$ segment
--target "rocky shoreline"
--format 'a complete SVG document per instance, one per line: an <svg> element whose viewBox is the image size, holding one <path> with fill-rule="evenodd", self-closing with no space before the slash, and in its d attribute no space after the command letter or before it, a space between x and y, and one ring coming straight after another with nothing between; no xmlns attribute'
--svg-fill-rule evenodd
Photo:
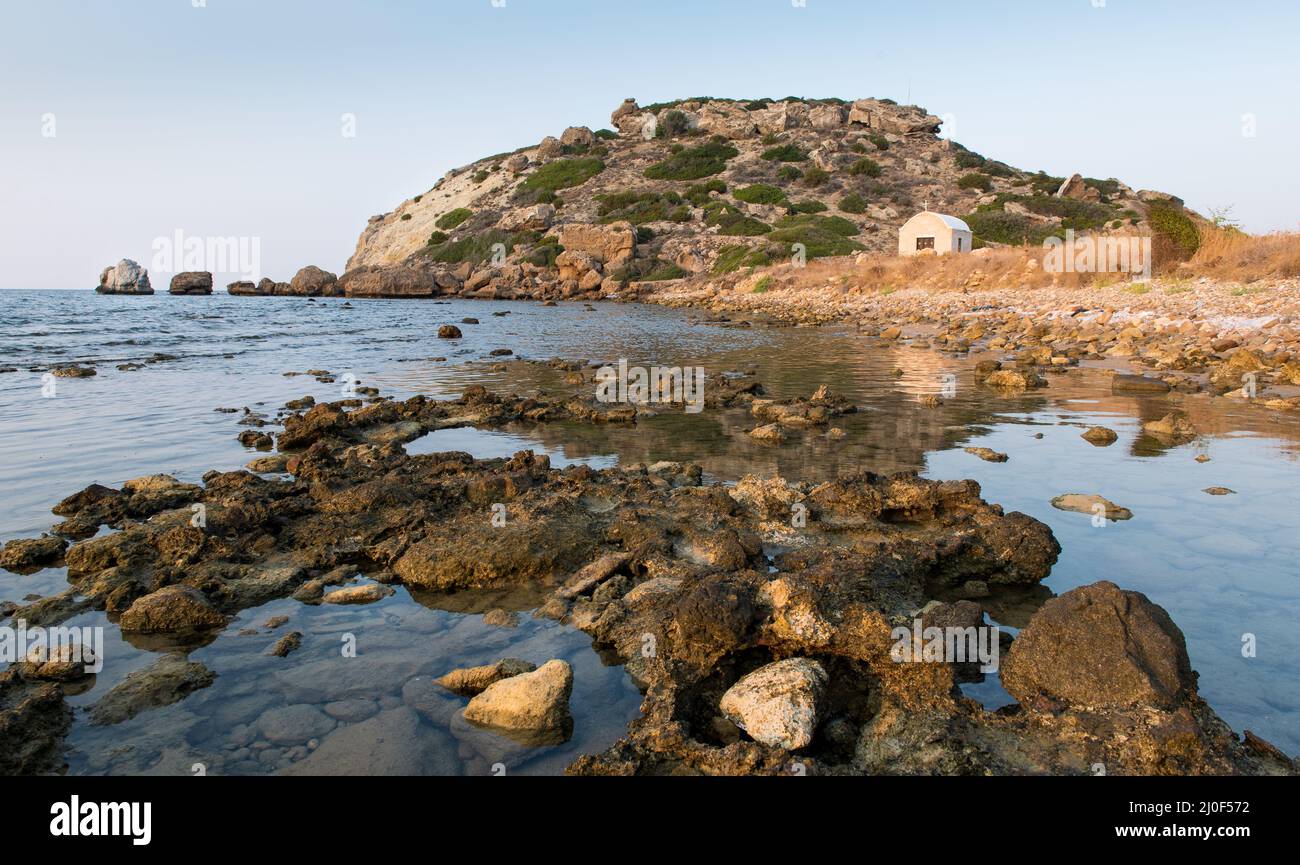
<svg viewBox="0 0 1300 865"><path fill-rule="evenodd" d="M48 536L6 544L0 562L14 571L66 561L69 590L8 611L10 619L48 628L89 609L103 609L133 646L171 653L111 691L89 710L96 723L110 724L210 685L213 674L184 654L213 640L237 612L288 596L307 604L372 602L401 587L425 593L524 588L542 599L536 613L586 632L609 660L622 664L645 694L642 714L615 747L577 760L572 774L1037 774L1267 774L1295 774L1297 764L1255 736L1239 739L1198 696L1182 635L1164 611L1139 594L1102 581L1051 600L1041 585L1061 550L1046 524L982 500L978 483L863 474L818 484L750 476L731 487L704 482L699 466L676 462L598 470L579 465L557 470L533 452L482 461L463 453L408 454L402 444L449 426L499 427L519 423L635 423L636 409L618 415L580 399L504 398L476 385L457 400L354 400L313 406L286 415L271 473L211 472L197 485L155 475L114 488L92 485L54 507L65 520ZM530 744L565 738L572 673L562 661L534 666L506 659L490 668L454 672L439 682L447 701L464 694L464 721ZM25 662L0 675L0 772L56 772L71 717L61 693L86 681L75 666ZM1019 704L993 712L961 694L957 685L982 676L971 663L898 658L897 628L982 628L986 609L1039 608L1031 617L999 618L1022 629L1018 639L999 634L1003 683ZM744 377L711 394L714 406L747 406L757 423L822 424L854 407L822 390L807 399L773 402ZM328 771L329 741L291 772ZM302 634L288 634L275 646L277 658L293 653Z"/></svg>

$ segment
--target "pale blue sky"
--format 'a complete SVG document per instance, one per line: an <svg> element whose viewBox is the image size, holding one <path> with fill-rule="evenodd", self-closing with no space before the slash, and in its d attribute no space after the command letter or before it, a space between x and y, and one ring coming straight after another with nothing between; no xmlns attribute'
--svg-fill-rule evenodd
<svg viewBox="0 0 1300 865"><path fill-rule="evenodd" d="M972 149L1023 168L1120 178L1134 186L1177 192L1199 211L1227 204L1252 232L1299 227L1300 175L1295 156L1300 135L1300 5L1292 0L1104 0L960 0L808 0L802 9L788 0L504 0L291 0L139 0L2 0L0 22L0 288L91 288L103 266L129 256L148 266L154 238L173 234L259 237L264 274L283 281L308 262L340 272L366 219L431 186L448 168L558 134L567 125L607 126L609 114L626 95L646 103L688 96L894 97L955 118L955 138ZM341 135L342 114L356 114L356 138ZM1257 135L1241 134L1245 114L1256 116ZM46 114L54 114L55 138L41 135Z"/></svg>

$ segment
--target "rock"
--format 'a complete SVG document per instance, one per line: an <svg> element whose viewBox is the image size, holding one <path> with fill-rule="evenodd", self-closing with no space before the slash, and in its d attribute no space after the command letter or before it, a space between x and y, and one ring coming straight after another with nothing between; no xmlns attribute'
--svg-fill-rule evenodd
<svg viewBox="0 0 1300 865"><path fill-rule="evenodd" d="M350 269L338 281L343 294L348 297L402 298L431 297L442 292L454 290L460 288L460 280L437 267L433 262L412 259L388 266L363 266Z"/></svg>
<svg viewBox="0 0 1300 865"><path fill-rule="evenodd" d="M52 371L53 375L60 378L83 378L92 377L97 375L97 371L92 367L76 365L55 367Z"/></svg>
<svg viewBox="0 0 1300 865"><path fill-rule="evenodd" d="M165 587L138 599L120 616L119 627L124 631L144 634L161 633L185 633L224 628L225 618L200 590L184 585L174 585Z"/></svg>
<svg viewBox="0 0 1300 865"><path fill-rule="evenodd" d="M578 147L583 148L591 146L595 141L594 135L591 129L584 127L568 127L562 134L560 138L560 143L566 147Z"/></svg>
<svg viewBox="0 0 1300 865"><path fill-rule="evenodd" d="M517 175L525 171L531 162L526 154L516 154L506 159L504 163L504 168L513 175Z"/></svg>
<svg viewBox="0 0 1300 865"><path fill-rule="evenodd" d="M1113 443L1118 439L1118 435L1112 430L1108 428L1100 426L1094 426L1087 429L1081 436L1084 439L1095 446L1102 447L1108 446Z"/></svg>
<svg viewBox="0 0 1300 865"><path fill-rule="evenodd" d="M62 644L55 647L52 656L45 645L33 647L28 653L25 659L17 662L13 666L25 679L35 681L74 681L92 674L95 661L92 646ZM88 664L92 666L91 670L86 669Z"/></svg>
<svg viewBox="0 0 1300 865"><path fill-rule="evenodd" d="M772 423L760 426L750 431L750 437L760 442L776 444L784 441L785 437L784 431L779 423Z"/></svg>
<svg viewBox="0 0 1300 865"><path fill-rule="evenodd" d="M1115 521L1132 519L1133 514L1129 509L1121 507L1099 495L1093 494L1080 494L1072 493L1058 496L1051 500L1052 506L1058 509L1095 515L1101 513L1108 519Z"/></svg>
<svg viewBox="0 0 1300 865"><path fill-rule="evenodd" d="M564 151L562 143L558 139L553 136L545 136L539 144L535 153L535 157L538 162L546 162L557 158L563 155Z"/></svg>
<svg viewBox="0 0 1300 865"><path fill-rule="evenodd" d="M174 274L170 282L169 293L173 295L211 295L213 288L213 277L211 272L183 272Z"/></svg>
<svg viewBox="0 0 1300 865"><path fill-rule="evenodd" d="M473 698L464 710L464 718L472 723L500 732L515 740L530 744L557 744L567 740L572 732L572 719L568 708L573 678L571 666L563 660L551 660L534 671L510 677L497 682Z"/></svg>
<svg viewBox="0 0 1300 865"><path fill-rule="evenodd" d="M55 774L65 767L61 744L72 724L73 710L65 703L62 688L54 683L25 681L16 670L0 671L0 776Z"/></svg>
<svg viewBox="0 0 1300 865"><path fill-rule="evenodd" d="M1170 387L1166 382L1150 377L1126 374L1117 374L1112 378L1111 387L1112 393L1148 393L1155 394L1166 393L1170 392Z"/></svg>
<svg viewBox="0 0 1300 865"><path fill-rule="evenodd" d="M1168 414L1159 420L1143 423L1143 432L1168 440L1178 440L1194 438L1198 434L1186 414L1182 412L1175 411Z"/></svg>
<svg viewBox="0 0 1300 865"><path fill-rule="evenodd" d="M396 590L391 587L375 583L344 588L325 594L321 600L325 604L346 605L359 605L373 603L384 599L394 594Z"/></svg>
<svg viewBox="0 0 1300 865"><path fill-rule="evenodd" d="M1203 492L1215 496L1236 495L1235 491L1225 487L1217 486L1204 489Z"/></svg>
<svg viewBox="0 0 1300 865"><path fill-rule="evenodd" d="M379 712L379 707L374 700L356 698L331 702L324 705L323 710L325 714L339 722L351 724L360 722L372 717Z"/></svg>
<svg viewBox="0 0 1300 865"><path fill-rule="evenodd" d="M547 202L527 207L514 209L502 216L498 223L498 227L507 231L544 231L550 227L555 217L555 207Z"/></svg>
<svg viewBox="0 0 1300 865"><path fill-rule="evenodd" d="M261 474L270 474L285 473L289 456L282 454L276 454L270 456L260 457L249 462L246 467L253 472Z"/></svg>
<svg viewBox="0 0 1300 865"><path fill-rule="evenodd" d="M460 329L454 325L448 324L440 325L437 335L439 339L460 339L463 335Z"/></svg>
<svg viewBox="0 0 1300 865"><path fill-rule="evenodd" d="M271 656L279 657L283 658L300 648L303 636L301 632L295 631L280 638L273 646L269 652Z"/></svg>
<svg viewBox="0 0 1300 865"><path fill-rule="evenodd" d="M976 456L985 461L1002 463L1008 461L1008 456L1004 453L998 452L986 447L966 447L965 452Z"/></svg>
<svg viewBox="0 0 1300 865"><path fill-rule="evenodd" d="M1082 176L1076 173L1064 182L1054 195L1058 198L1065 198L1083 201L1097 202L1101 201L1101 194L1097 188L1087 185Z"/></svg>
<svg viewBox="0 0 1300 865"><path fill-rule="evenodd" d="M497 682L515 676L532 672L537 669L536 665L520 659L508 658L489 665L454 670L433 681L448 690L463 696L475 696Z"/></svg>
<svg viewBox="0 0 1300 865"><path fill-rule="evenodd" d="M993 388L1009 391L1023 390L1045 386L1046 382L1036 373L1027 369L1000 369L991 373L983 379L983 384Z"/></svg>
<svg viewBox="0 0 1300 865"><path fill-rule="evenodd" d="M495 627L514 628L518 626L519 620L518 614L501 608L494 608L484 613L483 618L484 623Z"/></svg>
<svg viewBox="0 0 1300 865"><path fill-rule="evenodd" d="M256 724L263 738L275 745L288 746L306 743L310 739L321 737L335 728L336 722L315 706L308 704L297 704L269 709L258 718Z"/></svg>
<svg viewBox="0 0 1300 865"><path fill-rule="evenodd" d="M337 728L323 739L315 750L280 773L289 776L389 776L442 775L460 774L455 764L453 746L449 737L423 725L415 711L401 705L358 723Z"/></svg>
<svg viewBox="0 0 1300 865"><path fill-rule="evenodd" d="M1148 706L1171 709L1193 692L1196 686L1183 635L1164 610L1141 593L1122 590L1114 584L1104 581L1072 590L1046 602L1019 634L1001 668L1002 685L1024 705L1041 695L1076 705L1096 707Z"/></svg>
<svg viewBox="0 0 1300 865"><path fill-rule="evenodd" d="M827 688L828 675L820 664L807 658L792 658L766 665L743 677L725 692L719 705L724 715L755 740L763 744L787 750L796 750L807 746L813 741L819 718L819 706Z"/></svg>
<svg viewBox="0 0 1300 865"><path fill-rule="evenodd" d="M293 294L299 296L319 297L324 296L342 296L343 292L339 285L337 275L315 266L306 266L299 270L290 283Z"/></svg>
<svg viewBox="0 0 1300 865"><path fill-rule="evenodd" d="M99 725L111 725L130 719L147 710L179 702L193 692L210 686L217 675L200 663L187 661L183 654L169 654L161 657L150 666L133 672L89 708L92 723Z"/></svg>
<svg viewBox="0 0 1300 865"><path fill-rule="evenodd" d="M621 133L630 134L639 130L639 118L642 112L634 98L627 98L611 113L611 125ZM625 123L629 128L624 129ZM636 126L631 125L636 122Z"/></svg>
<svg viewBox="0 0 1300 865"><path fill-rule="evenodd" d="M134 261L124 259L115 266L105 268L101 273L97 292L104 294L152 295L154 291L151 285L147 271Z"/></svg>
<svg viewBox="0 0 1300 865"><path fill-rule="evenodd" d="M41 568L55 563L62 558L67 547L67 541L57 536L46 535L36 539L16 539L6 543L0 553L0 567L15 573L30 573Z"/></svg>
<svg viewBox="0 0 1300 865"><path fill-rule="evenodd" d="M620 265L633 257L636 246L636 231L629 222L617 222L609 225L599 225L579 223L571 223L560 227L558 235L559 242L566 252L585 253L594 261L607 268Z"/></svg>

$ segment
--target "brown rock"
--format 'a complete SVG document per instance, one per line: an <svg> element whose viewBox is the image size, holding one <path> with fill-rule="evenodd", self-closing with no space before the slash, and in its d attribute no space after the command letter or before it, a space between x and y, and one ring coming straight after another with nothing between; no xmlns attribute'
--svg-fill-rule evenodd
<svg viewBox="0 0 1300 865"><path fill-rule="evenodd" d="M173 585L158 590L138 599L122 614L119 625L123 631L146 634L155 633L180 633L216 629L225 627L225 618L199 590L183 585Z"/></svg>

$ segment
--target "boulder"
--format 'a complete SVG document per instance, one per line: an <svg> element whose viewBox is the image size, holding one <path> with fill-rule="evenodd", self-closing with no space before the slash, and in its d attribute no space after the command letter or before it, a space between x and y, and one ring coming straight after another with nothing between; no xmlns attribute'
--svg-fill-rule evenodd
<svg viewBox="0 0 1300 865"><path fill-rule="evenodd" d="M169 293L175 295L211 295L213 288L213 277L211 272L183 272L174 274L170 282Z"/></svg>
<svg viewBox="0 0 1300 865"><path fill-rule="evenodd" d="M225 624L225 618L199 590L185 585L174 585L165 587L135 600L120 618L119 625L122 631L145 634L158 633L180 633L222 628Z"/></svg>
<svg viewBox="0 0 1300 865"><path fill-rule="evenodd" d="M794 751L812 743L817 728L820 704L825 693L828 681L827 673L818 662L805 658L792 658L766 665L740 679L721 697L720 708L724 715L754 739L762 744Z"/></svg>
<svg viewBox="0 0 1300 865"><path fill-rule="evenodd" d="M559 229L559 242L566 252L580 252L588 254L597 262L606 266L616 266L632 258L636 245L636 231L630 223L622 221L607 225L576 223L565 225Z"/></svg>
<svg viewBox="0 0 1300 865"><path fill-rule="evenodd" d="M1114 431L1108 428L1101 426L1092 426L1082 433L1081 437L1095 446L1104 447L1114 443L1118 438L1118 434Z"/></svg>
<svg viewBox="0 0 1300 865"><path fill-rule="evenodd" d="M290 283L293 295L314 297L329 296L341 296L342 292L336 275L315 266L306 266L299 270Z"/></svg>
<svg viewBox="0 0 1300 865"><path fill-rule="evenodd" d="M123 259L117 265L105 268L101 273L96 292L104 294L152 295L154 291L150 283L148 272L132 260Z"/></svg>
<svg viewBox="0 0 1300 865"><path fill-rule="evenodd" d="M588 147L595 143L595 138L592 130L584 126L579 127L568 127L562 134L560 138L561 144L566 147Z"/></svg>
<svg viewBox="0 0 1300 865"><path fill-rule="evenodd" d="M551 660L534 671L506 678L491 685L471 700L464 710L464 718L472 723L500 732L515 740L532 744L557 744L567 740L572 732L572 720L569 709L573 678L571 666L563 660Z"/></svg>
<svg viewBox="0 0 1300 865"><path fill-rule="evenodd" d="M640 117L642 112L634 98L626 98L611 115L611 125L623 135L631 135L640 132Z"/></svg>
<svg viewBox="0 0 1300 865"><path fill-rule="evenodd" d="M544 162L554 159L563 155L563 146L559 140L552 136L547 136L540 143L535 153L535 157L538 162Z"/></svg>
<svg viewBox="0 0 1300 865"><path fill-rule="evenodd" d="M1072 590L1045 603L1019 634L1001 668L1002 685L1022 703L1031 704L1039 696L1088 707L1147 706L1172 709L1196 688L1196 676L1191 668L1184 637L1165 610L1140 593L1122 590L1111 582L1104 581Z"/></svg>
<svg viewBox="0 0 1300 865"><path fill-rule="evenodd" d="M16 539L6 543L0 553L0 567L17 573L28 573L56 562L62 557L67 547L67 541L60 537L48 535L40 538L30 539Z"/></svg>
<svg viewBox="0 0 1300 865"><path fill-rule="evenodd" d="M1082 201L1099 202L1101 198L1100 191L1094 187L1087 185L1081 175L1076 173L1064 182L1054 195L1058 198L1065 198Z"/></svg>
<svg viewBox="0 0 1300 865"><path fill-rule="evenodd" d="M438 338L443 339L460 339L463 335L460 329L454 325L448 324L444 324L439 327L437 334Z"/></svg>
<svg viewBox="0 0 1300 865"><path fill-rule="evenodd" d="M809 120L812 127L821 130L838 129L845 124L847 117L847 110L841 105L828 104L830 105L820 105L812 107L809 113Z"/></svg>
<svg viewBox="0 0 1300 865"><path fill-rule="evenodd" d="M287 706L279 706L266 710L257 720L257 727L263 738L275 745L286 746L304 744L314 738L319 738L334 729L336 722L314 705L306 704L296 704Z"/></svg>
<svg viewBox="0 0 1300 865"><path fill-rule="evenodd" d="M431 262L409 261L390 266L363 266L348 271L341 277L339 284L342 294L349 297L399 298L430 297L459 289L460 281Z"/></svg>

